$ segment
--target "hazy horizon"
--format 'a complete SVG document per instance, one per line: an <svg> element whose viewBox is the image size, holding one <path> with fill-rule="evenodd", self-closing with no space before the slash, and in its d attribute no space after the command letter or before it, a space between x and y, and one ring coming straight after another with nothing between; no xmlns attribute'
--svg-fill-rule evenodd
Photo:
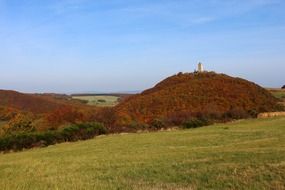
<svg viewBox="0 0 285 190"><path fill-rule="evenodd" d="M189 0L179 0L175 1L165 0L152 1L148 0L112 0L108 1L74 0L52 0L44 1L28 0L24 1L16 0L0 0L0 65L1 69L0 82L0 89L16 90L22 92L48 92L63 93L140 91L151 87L166 77L181 72L193 72L198 62L202 62L206 70L227 74L231 76L244 78L265 87L282 87L285 83L285 2L281 0L250 0L246 1L230 0L209 0L205 1Z"/></svg>

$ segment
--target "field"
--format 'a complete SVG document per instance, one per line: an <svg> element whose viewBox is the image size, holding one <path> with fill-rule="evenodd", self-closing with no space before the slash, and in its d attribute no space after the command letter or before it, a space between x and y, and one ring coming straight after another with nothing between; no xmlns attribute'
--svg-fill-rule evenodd
<svg viewBox="0 0 285 190"><path fill-rule="evenodd" d="M285 89L268 89L276 98L280 99L280 101L285 107Z"/></svg>
<svg viewBox="0 0 285 190"><path fill-rule="evenodd" d="M221 124L195 129L164 132L129 134L121 134L106 136L101 136L91 140L73 143L66 143L39 149L28 150L24 152L4 154L0 154L0 189L67 189L177 189L272 189L277 190L285 189L285 118L250 120L239 121L228 124Z"/></svg>
<svg viewBox="0 0 285 190"><path fill-rule="evenodd" d="M275 97L281 99L285 99L285 89L268 89Z"/></svg>
<svg viewBox="0 0 285 190"><path fill-rule="evenodd" d="M114 106L118 103L119 97L117 96L97 95L93 95L95 96L72 96L73 99L77 99L85 101L87 101L88 106L89 105L105 107L109 107Z"/></svg>

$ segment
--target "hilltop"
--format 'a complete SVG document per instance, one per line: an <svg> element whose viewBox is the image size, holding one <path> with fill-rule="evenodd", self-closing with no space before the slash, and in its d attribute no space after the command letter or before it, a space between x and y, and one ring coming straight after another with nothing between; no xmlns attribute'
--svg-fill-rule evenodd
<svg viewBox="0 0 285 190"><path fill-rule="evenodd" d="M191 117L196 117L203 116L212 117L216 119L220 119L226 116L231 117L245 117L248 115L255 115L260 112L272 111L276 110L278 100L274 97L266 90L254 83L240 78L236 78L223 74L217 74L213 72L205 72L201 73L179 73L164 80L152 88L144 91L140 94L132 96L128 98L117 106L115 108L120 124L126 124L135 121L143 123L148 123L156 119L181 120Z"/></svg>

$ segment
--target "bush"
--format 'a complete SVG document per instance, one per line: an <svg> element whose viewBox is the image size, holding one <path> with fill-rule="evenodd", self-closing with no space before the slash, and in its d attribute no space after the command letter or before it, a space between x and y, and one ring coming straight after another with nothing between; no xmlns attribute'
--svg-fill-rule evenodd
<svg viewBox="0 0 285 190"><path fill-rule="evenodd" d="M141 129L142 130L150 128L150 126L148 124L136 122L137 121L132 121L128 126L129 128L134 129Z"/></svg>
<svg viewBox="0 0 285 190"><path fill-rule="evenodd" d="M91 123L86 123L68 126L62 129L57 131L37 132L24 132L16 134L11 134L4 136L0 138L0 151L17 150L27 149L30 148L42 146L46 146L51 145L56 143L72 141L83 140L89 139L101 134L105 134L108 132L103 125L99 123L93 122Z"/></svg>
<svg viewBox="0 0 285 190"><path fill-rule="evenodd" d="M285 111L285 106L282 104L277 104L275 108L275 110L280 112Z"/></svg>
<svg viewBox="0 0 285 190"><path fill-rule="evenodd" d="M258 112L255 110L251 110L248 112L251 117L256 118L258 116Z"/></svg>
<svg viewBox="0 0 285 190"><path fill-rule="evenodd" d="M3 129L4 129L5 134L9 134L21 132L31 132L35 130L35 129L32 123L33 123L34 117L32 114L24 114L18 113L20 114L15 115L8 123Z"/></svg>
<svg viewBox="0 0 285 190"><path fill-rule="evenodd" d="M229 111L224 114L224 118L227 119L242 119L249 118L250 116L250 114L255 114L253 113L249 113L244 110L245 109L237 108L231 108Z"/></svg>
<svg viewBox="0 0 285 190"><path fill-rule="evenodd" d="M76 124L63 128L60 132L65 141L71 141L84 140L89 139L97 135L104 134L108 133L107 132L107 130L101 124L93 122L93 123Z"/></svg>
<svg viewBox="0 0 285 190"><path fill-rule="evenodd" d="M183 124L183 128L189 129L192 128L196 128L209 125L212 124L206 119L200 119L194 118L190 120L189 120Z"/></svg>
<svg viewBox="0 0 285 190"><path fill-rule="evenodd" d="M171 114L167 116L167 122L173 125L176 125L177 126L182 124L187 121L191 118L193 117L193 113L189 112L182 111L180 112L176 112Z"/></svg>
<svg viewBox="0 0 285 190"><path fill-rule="evenodd" d="M164 120L160 119L156 119L152 121L151 120L150 126L155 129L160 129L166 126L166 122L165 124Z"/></svg>

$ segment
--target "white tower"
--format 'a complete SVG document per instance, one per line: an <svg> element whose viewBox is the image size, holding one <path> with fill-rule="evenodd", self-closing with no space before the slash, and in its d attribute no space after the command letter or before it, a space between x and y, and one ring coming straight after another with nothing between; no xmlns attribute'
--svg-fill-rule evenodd
<svg viewBox="0 0 285 190"><path fill-rule="evenodd" d="M198 65L198 72L204 72L204 69L202 63L199 62Z"/></svg>

